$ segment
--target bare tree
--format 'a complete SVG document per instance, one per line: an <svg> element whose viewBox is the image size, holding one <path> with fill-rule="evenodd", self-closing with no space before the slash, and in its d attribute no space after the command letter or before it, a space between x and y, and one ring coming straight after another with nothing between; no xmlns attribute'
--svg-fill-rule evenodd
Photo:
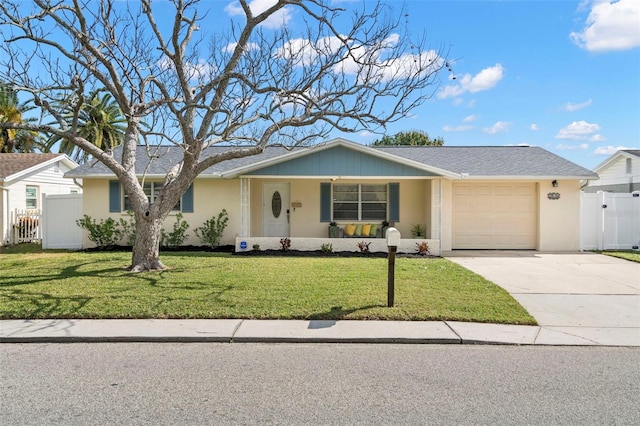
<svg viewBox="0 0 640 426"><path fill-rule="evenodd" d="M34 0L31 4L20 0L0 2L0 32L1 38L0 79L10 83L13 89L28 94L42 112L41 124L0 124L0 128L15 127L49 133L74 144L107 166L120 181L133 206L136 223L136 237L130 269L134 271L164 269L158 253L162 222L198 174L216 163L260 153L270 144L289 146L312 143L335 129L346 132L383 129L386 124L400 119L431 96L437 86L436 74L446 66L441 51L426 50L424 37L414 42L406 31L404 11L395 12L383 3L363 2L358 11L345 11L324 0L272 0L266 9L256 10L256 2L237 0L226 7L237 14L226 32L210 33L205 8L218 4L191 0L122 2L106 0ZM109 92L127 119L121 158L116 158L81 136L79 116L92 91ZM172 144L182 148L182 162L168 174L159 196L150 205L135 172L135 151L160 144ZM273 30L273 20L292 13L304 29L296 33L287 24ZM203 156L203 149L213 144L229 145L229 149L212 156ZM161 25L158 20L171 7L172 25ZM60 113L60 102L65 103L73 114Z"/></svg>

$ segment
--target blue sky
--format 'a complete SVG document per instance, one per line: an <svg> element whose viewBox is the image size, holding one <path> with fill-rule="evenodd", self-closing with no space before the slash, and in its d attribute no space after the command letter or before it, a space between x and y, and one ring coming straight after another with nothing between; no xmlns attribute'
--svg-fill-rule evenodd
<svg viewBox="0 0 640 426"><path fill-rule="evenodd" d="M442 73L439 87L432 98L407 117L388 126L387 135L408 130L423 130L433 137L443 137L447 146L531 145L542 147L591 170L618 149L640 148L640 0L527 1L513 0L497 1L469 0L465 1L387 0L399 12L405 7L408 29L415 34L426 33L428 47L447 49L453 74ZM231 20L242 20L242 12L235 0L203 0L201 6L209 10L206 20L208 30L226 32ZM275 19L264 23L264 29L276 29L284 23L293 30L302 23L299 9L287 6ZM341 136L360 143L371 143L381 136L372 133L342 134L336 132L332 136ZM173 19L169 3L157 2L157 19L168 23ZM362 7L362 0L325 0L346 9ZM251 8L257 13L276 0L250 0Z"/></svg>
<svg viewBox="0 0 640 426"><path fill-rule="evenodd" d="M413 116L389 127L389 133L410 129L424 130L434 137L443 136L446 145L456 146L511 145L525 144L539 146L590 169L595 167L618 149L631 148L640 149L640 0L621 0L617 2L537 1L414 1L405 2L410 27L416 31L426 30L430 42L436 47L441 44L450 49L456 81L443 74L440 89L431 100L415 111ZM358 142L369 142L376 139L375 135L360 134L348 136ZM401 7L403 2L389 2Z"/></svg>
<svg viewBox="0 0 640 426"><path fill-rule="evenodd" d="M425 131L433 137L441 136L449 146L524 145L540 146L591 170L619 149L640 148L640 0L526 1L515 0L495 1L471 0L463 1L387 0L398 12L404 6L410 31L419 35L426 31L429 47L447 49L454 74L442 74L439 88L432 98L405 119L388 126L387 134L416 129ZM364 132L359 134L334 134L362 143L370 143L381 136ZM274 27L284 20L291 27L297 23L295 12L285 11L272 22ZM361 0L333 0L334 5L346 8L362 6ZM233 17L238 3L221 2L226 13ZM253 0L250 5L257 10L274 0Z"/></svg>

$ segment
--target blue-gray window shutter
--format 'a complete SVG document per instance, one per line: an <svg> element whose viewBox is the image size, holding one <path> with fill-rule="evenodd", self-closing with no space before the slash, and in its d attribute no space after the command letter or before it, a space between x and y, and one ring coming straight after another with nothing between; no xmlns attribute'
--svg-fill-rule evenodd
<svg viewBox="0 0 640 426"><path fill-rule="evenodd" d="M118 213L122 211L121 206L121 186L119 181L115 180L110 180L109 183L109 212L118 212Z"/></svg>
<svg viewBox="0 0 640 426"><path fill-rule="evenodd" d="M399 222L400 220L399 193L399 183L395 182L391 182L389 185L389 221Z"/></svg>
<svg viewBox="0 0 640 426"><path fill-rule="evenodd" d="M181 205L182 207L182 212L187 213L193 213L194 209L194 207L193 182L185 192L182 197Z"/></svg>
<svg viewBox="0 0 640 426"><path fill-rule="evenodd" d="M331 183L320 183L320 222L331 222Z"/></svg>

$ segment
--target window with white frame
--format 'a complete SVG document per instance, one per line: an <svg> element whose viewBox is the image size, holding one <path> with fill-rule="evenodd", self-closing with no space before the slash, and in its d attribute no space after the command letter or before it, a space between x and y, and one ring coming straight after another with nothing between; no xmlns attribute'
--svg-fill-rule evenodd
<svg viewBox="0 0 640 426"><path fill-rule="evenodd" d="M38 188L35 186L26 186L26 208L29 209L37 209L38 207Z"/></svg>
<svg viewBox="0 0 640 426"><path fill-rule="evenodd" d="M387 219L387 184L334 184L332 189L333 191L333 220L338 221L355 221L378 220L383 221Z"/></svg>
<svg viewBox="0 0 640 426"><path fill-rule="evenodd" d="M160 182L144 182L143 189L148 201L150 204L154 202L159 194L164 184ZM123 190L124 198L124 211L128 211L133 210L132 205L126 193ZM177 211L181 211L181 198L171 210Z"/></svg>

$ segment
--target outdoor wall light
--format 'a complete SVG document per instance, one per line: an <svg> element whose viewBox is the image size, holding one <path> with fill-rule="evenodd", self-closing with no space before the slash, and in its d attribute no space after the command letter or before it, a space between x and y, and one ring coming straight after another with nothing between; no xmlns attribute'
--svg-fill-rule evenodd
<svg viewBox="0 0 640 426"><path fill-rule="evenodd" d="M558 188L558 182L557 180L553 180L552 183L552 187L556 188L557 186Z"/></svg>

